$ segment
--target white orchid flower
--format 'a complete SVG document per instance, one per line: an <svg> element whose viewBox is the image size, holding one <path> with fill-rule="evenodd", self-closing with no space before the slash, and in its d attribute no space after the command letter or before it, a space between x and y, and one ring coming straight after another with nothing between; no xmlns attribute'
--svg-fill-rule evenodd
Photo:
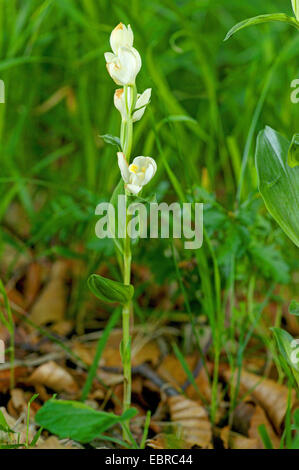
<svg viewBox="0 0 299 470"><path fill-rule="evenodd" d="M142 117L145 111L146 107L150 101L152 88L147 88L142 94L138 94L136 103L135 107L136 111L133 114L133 122L139 121Z"/></svg>
<svg viewBox="0 0 299 470"><path fill-rule="evenodd" d="M118 163L121 173L123 180L124 180L126 189L132 194L137 195L146 184L152 179L156 172L157 168L156 162L153 158L149 157L140 156L136 157L129 166L127 162L125 156L122 152L118 152L117 155L118 159Z"/></svg>
<svg viewBox="0 0 299 470"><path fill-rule="evenodd" d="M118 55L108 52L104 54L105 56L107 69L111 77L117 85L127 86L125 85L134 85L136 77L140 70L142 64L140 56L137 50L133 48L122 46L118 48Z"/></svg>
<svg viewBox="0 0 299 470"><path fill-rule="evenodd" d="M114 98L114 104L115 106L121 114L122 120L127 120L128 116L127 108L126 104L125 93L124 88L120 88L115 91Z"/></svg>
<svg viewBox="0 0 299 470"><path fill-rule="evenodd" d="M296 18L299 22L299 0L292 0L292 5L295 15Z"/></svg>
<svg viewBox="0 0 299 470"><path fill-rule="evenodd" d="M133 47L133 42L134 38L132 30L130 25L129 24L126 28L125 24L119 23L113 30L110 36L110 42L111 48L115 55L118 55L118 51L120 47L127 47L129 48Z"/></svg>
<svg viewBox="0 0 299 470"><path fill-rule="evenodd" d="M142 64L140 56L138 52L133 46L133 33L130 26L127 27L121 23L112 31L110 38L110 42L113 53L109 52L104 54L108 72L116 84L124 86L134 85L136 77L140 70Z"/></svg>
<svg viewBox="0 0 299 470"><path fill-rule="evenodd" d="M150 100L151 94L151 89L146 89L142 94L138 94L136 103L135 107L136 111L132 115L133 122L139 121L142 117L145 111L146 107ZM126 98L125 93L123 88L116 90L114 96L114 102L115 106L119 111L123 120L127 120L129 116L128 117L129 112L130 104L126 102ZM127 96L127 101L129 101L131 97Z"/></svg>

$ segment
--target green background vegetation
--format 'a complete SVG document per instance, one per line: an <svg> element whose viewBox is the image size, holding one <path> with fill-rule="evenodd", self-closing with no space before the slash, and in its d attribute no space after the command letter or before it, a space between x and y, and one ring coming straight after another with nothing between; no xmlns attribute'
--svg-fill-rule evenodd
<svg viewBox="0 0 299 470"><path fill-rule="evenodd" d="M180 244L175 245L177 261L196 260L194 272L181 273L172 259L168 241L141 241L134 249L134 259L150 268L157 284L169 284L172 279L178 280L177 289L171 295L174 311L176 298L183 292L186 312L193 315L192 328L196 330L196 319L203 314L212 328L217 358L228 334L233 342L237 326L239 333L238 344L228 353L231 364L236 359L240 367L248 339L245 332L255 330L262 343L275 352L271 333L260 325L262 308L275 290L279 307L289 300L281 297L276 285L287 284L292 290L299 265L296 249L269 216L258 193L254 157L256 135L267 123L290 139L297 131L299 105L290 102L290 82L298 77L299 34L287 25L275 23L251 27L239 33L227 42L222 42L228 30L241 19L264 13L284 12L291 15L291 3L284 0L259 1L219 0L112 0L22 0L0 0L0 77L6 85L6 104L0 106L0 218L3 229L0 235L0 248L4 254L8 243L22 254L30 250L34 257L83 259L85 264L73 290L68 314L77 319L77 331L82 331L95 311L82 313L83 300L91 296L86 287L87 277L105 261L109 265L111 277L120 279L112 242L97 240L94 234L96 204L109 199L119 178L115 149L98 137L103 134L119 135L120 116L113 106L114 84L105 69L104 52L110 50L109 34L117 22L130 23L135 35L135 45L143 58L143 67L137 78L138 91L152 87L152 102L142 121L135 125L133 155L148 155L156 159L159 170L150 185L160 201L194 200L206 203L205 226L210 241L199 253L184 251ZM141 309L136 303L136 314L143 322L152 314L163 314L162 308L148 300ZM14 274L14 262L0 272L6 282ZM146 296L147 286L145 282L137 287L137 294ZM225 316L231 319L229 329L225 330ZM16 203L20 210L17 214L12 209ZM239 301L238 310L234 308L234 299Z"/></svg>

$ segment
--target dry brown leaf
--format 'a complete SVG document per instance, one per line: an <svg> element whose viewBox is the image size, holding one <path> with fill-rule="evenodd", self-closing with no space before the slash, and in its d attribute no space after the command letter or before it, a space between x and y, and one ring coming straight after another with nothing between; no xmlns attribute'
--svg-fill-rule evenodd
<svg viewBox="0 0 299 470"><path fill-rule="evenodd" d="M11 393L11 398L8 403L7 406L8 411L13 417L18 418L21 413L27 411L27 402L25 394L23 390L21 389L16 388L16 389L11 390L10 395Z"/></svg>
<svg viewBox="0 0 299 470"><path fill-rule="evenodd" d="M49 361L36 369L29 378L27 382L34 384L43 385L57 392L67 392L72 394L78 392L78 387L76 383L71 375L68 371L57 364L53 361Z"/></svg>
<svg viewBox="0 0 299 470"><path fill-rule="evenodd" d="M180 361L173 355L167 355L163 360L157 370L157 372L161 378L162 378L175 388L179 388L184 384L187 379L187 376L181 365ZM207 376L206 372L203 367L195 380L201 395L209 402L211 398L211 389L208 376ZM198 393L192 384L187 387L186 393L189 398L193 400L196 399L198 402L199 398ZM186 361L191 371L195 368L198 359L194 356L187 356Z"/></svg>
<svg viewBox="0 0 299 470"><path fill-rule="evenodd" d="M222 441L225 448L228 449L259 449L259 443L257 439L251 438L246 437L240 434L235 432L229 431L229 427L227 426L221 430L220 435Z"/></svg>
<svg viewBox="0 0 299 470"><path fill-rule="evenodd" d="M274 426L275 430L279 433L286 413L288 400L288 389L287 387L272 380L248 372L243 370L241 374L240 383L243 390L242 391L250 392L250 394L260 405L266 412ZM227 382L229 382L231 378L231 373L228 369L222 372ZM296 399L295 391L292 391L292 400L291 398L292 407L295 403Z"/></svg>
<svg viewBox="0 0 299 470"><path fill-rule="evenodd" d="M157 365L161 352L156 342L154 341L149 341L141 347L137 347L139 345L134 342L133 341L132 350L132 364L133 366L137 366L145 362L149 362L153 364L153 365Z"/></svg>
<svg viewBox="0 0 299 470"><path fill-rule="evenodd" d="M42 442L37 446L34 448L41 449L71 449L71 447L70 445L66 446L61 444L61 443L56 436L51 436Z"/></svg>
<svg viewBox="0 0 299 470"><path fill-rule="evenodd" d="M75 342L72 348L73 353L77 355L81 360L89 366L93 363L93 359L96 351L96 344L95 342L89 343L85 343Z"/></svg>
<svg viewBox="0 0 299 470"><path fill-rule="evenodd" d="M10 378L11 374L10 370L6 369L7 370L0 370L0 392L5 392L9 389L10 385ZM14 374L15 382L21 381L22 380L26 377L28 373L28 369L25 367L16 367L14 370Z"/></svg>
<svg viewBox="0 0 299 470"><path fill-rule="evenodd" d="M51 330L55 333L60 336L65 337L73 330L74 326L74 321L70 320L63 320L63 321L53 324L53 327L52 325Z"/></svg>
<svg viewBox="0 0 299 470"><path fill-rule="evenodd" d="M29 318L37 325L44 325L48 323L57 323L63 321L66 308L67 292L65 280L68 267L68 263L64 261L58 261L53 264L51 271L50 279L47 285L45 286L37 300L32 307Z"/></svg>
<svg viewBox="0 0 299 470"><path fill-rule="evenodd" d="M41 267L37 262L33 262L28 267L24 284L24 296L26 305L26 309L31 306L32 303L35 299L39 291L41 284L41 274L42 272Z"/></svg>
<svg viewBox="0 0 299 470"><path fill-rule="evenodd" d="M259 448L264 449L264 445L261 438L259 433L258 428L261 424L264 424L274 448L278 449L280 444L280 440L274 431L264 411L261 407L257 405L251 419L250 426L248 433L249 438L256 439L259 443Z"/></svg>
<svg viewBox="0 0 299 470"><path fill-rule="evenodd" d="M133 340L132 353L132 365L135 366L139 365L145 362L150 362L153 364L157 363L160 355L160 351L156 342L152 341L147 342L141 347L135 346ZM103 352L101 357L100 366L115 367L122 367L121 357L119 351L119 346L121 339L121 334L118 332L111 335ZM93 361L97 346L97 342L82 343L76 342L72 349L86 364L91 365Z"/></svg>
<svg viewBox="0 0 299 470"><path fill-rule="evenodd" d="M256 440L258 444L258 448L264 449L264 446L258 430L258 427L262 424L264 424L271 440L274 448L278 448L280 442L278 437L274 431L268 417L265 412L253 399L247 398L236 407L234 414L233 421L233 425L234 429L240 432L248 437Z"/></svg>
<svg viewBox="0 0 299 470"><path fill-rule="evenodd" d="M26 302L23 296L16 288L12 287L13 288L7 287L6 290L8 298L11 303L16 305L22 308L23 310L26 306Z"/></svg>
<svg viewBox="0 0 299 470"><path fill-rule="evenodd" d="M196 445L202 448L208 448L211 446L212 434L212 430L206 410L198 403L192 400L186 398L180 395L168 397L168 402L172 422L176 424L181 428L182 434L182 438L190 445Z"/></svg>

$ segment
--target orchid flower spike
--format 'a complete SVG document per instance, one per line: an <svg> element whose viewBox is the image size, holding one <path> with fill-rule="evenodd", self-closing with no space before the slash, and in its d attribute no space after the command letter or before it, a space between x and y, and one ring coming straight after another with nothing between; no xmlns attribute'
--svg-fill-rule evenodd
<svg viewBox="0 0 299 470"><path fill-rule="evenodd" d="M146 107L149 103L151 95L151 88L145 90L142 94L138 94L134 112L133 113L132 118L133 122L139 121L142 117L145 111ZM122 88L116 90L114 96L114 102L115 106L119 111L121 115L123 121L125 121L129 118L126 103L124 89Z"/></svg>
<svg viewBox="0 0 299 470"><path fill-rule="evenodd" d="M137 195L146 184L152 179L156 172L157 168L156 162L153 158L149 157L140 156L136 157L129 166L127 162L125 156L122 152L118 152L117 155L118 159L118 163L121 173L123 180L124 180L126 189L132 194Z"/></svg>
<svg viewBox="0 0 299 470"><path fill-rule="evenodd" d="M133 46L133 33L130 26L127 27L121 23L112 31L110 38L110 43L113 53L109 52L104 53L105 57L107 69L111 77L115 82L116 84L124 86L134 85L136 77L140 70L142 64L140 56L138 52Z"/></svg>

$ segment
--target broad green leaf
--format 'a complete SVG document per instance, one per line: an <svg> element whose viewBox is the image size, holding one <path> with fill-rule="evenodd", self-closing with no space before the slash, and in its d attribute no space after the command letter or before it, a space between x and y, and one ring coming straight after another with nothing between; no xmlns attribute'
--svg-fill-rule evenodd
<svg viewBox="0 0 299 470"><path fill-rule="evenodd" d="M292 300L289 306L289 313L292 315L299 316L299 303L297 301L293 300Z"/></svg>
<svg viewBox="0 0 299 470"><path fill-rule="evenodd" d="M273 331L277 344L279 350L285 360L290 367L299 387L299 345L293 337L287 332L280 328L274 327L270 329Z"/></svg>
<svg viewBox="0 0 299 470"><path fill-rule="evenodd" d="M90 289L96 297L105 302L116 302L122 304L124 304L131 300L134 294L134 289L132 285L126 285L117 281L111 280L106 278L99 275L94 274L89 277L88 281L88 285Z"/></svg>
<svg viewBox="0 0 299 470"><path fill-rule="evenodd" d="M272 216L285 232L290 239L299 247L299 167L290 168L287 162L288 151L290 146L290 142L274 130L267 126L258 136L255 160L258 175L259 185L259 190L264 200L266 207Z"/></svg>
<svg viewBox="0 0 299 470"><path fill-rule="evenodd" d="M275 14L265 14L250 18L240 22L230 29L225 38L225 41L229 39L233 35L237 32L249 26L263 23L274 22L282 22L287 23L292 26L299 30L299 22L294 18L282 13Z"/></svg>
<svg viewBox="0 0 299 470"><path fill-rule="evenodd" d="M292 168L293 168L299 165L299 134L295 134L293 137L291 144L289 148L288 155L288 165Z"/></svg>
<svg viewBox="0 0 299 470"><path fill-rule="evenodd" d="M121 146L120 139L118 137L108 134L104 134L106 135L100 135L101 138L107 143L111 145L116 146L121 150Z"/></svg>
<svg viewBox="0 0 299 470"><path fill-rule="evenodd" d="M101 411L97 411L90 407L80 402L50 399L40 409L35 416L35 420L38 424L61 438L69 438L84 443L90 442L98 436L116 424L130 419L136 415L137 411L132 408L126 411L121 417L114 414Z"/></svg>

